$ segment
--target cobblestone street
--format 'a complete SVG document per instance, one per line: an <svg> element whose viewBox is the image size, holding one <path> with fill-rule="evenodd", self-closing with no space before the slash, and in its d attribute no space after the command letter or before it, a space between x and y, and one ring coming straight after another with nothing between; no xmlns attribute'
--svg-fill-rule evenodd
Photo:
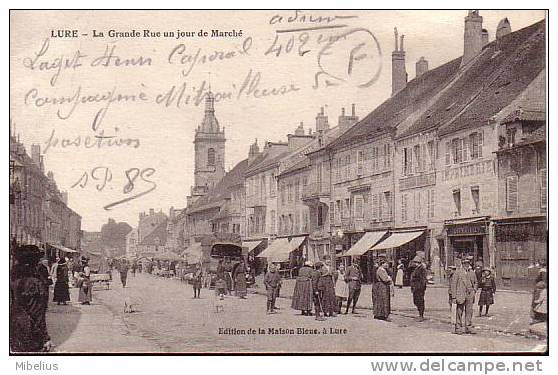
<svg viewBox="0 0 558 375"><path fill-rule="evenodd" d="M543 350L545 342L535 338L501 334L488 330L479 330L477 335L455 335L450 333L450 326L442 321L433 319L420 323L405 315L393 314L391 322L373 320L369 309L363 309L356 315L344 315L319 322L310 317L304 317L290 308L290 300L285 298L278 299L279 314L271 315L265 314L265 297L251 292L246 300L228 296L223 302L224 312L215 313L215 299L213 290L203 289L199 300L192 299L192 287L173 279L166 279L143 274L128 278L128 287L123 289L115 276L115 281L108 291L95 287L92 306L83 306L76 303L77 297L76 289L72 290L72 304L68 306L50 305L47 320L50 334L59 352L278 352L334 352L338 350L369 353L422 351L435 352L462 352L481 351L485 352L532 351ZM124 313L124 302L127 299L137 303L135 313ZM301 327L308 329L307 334L298 334ZM275 334L271 334L270 329L276 329Z"/></svg>

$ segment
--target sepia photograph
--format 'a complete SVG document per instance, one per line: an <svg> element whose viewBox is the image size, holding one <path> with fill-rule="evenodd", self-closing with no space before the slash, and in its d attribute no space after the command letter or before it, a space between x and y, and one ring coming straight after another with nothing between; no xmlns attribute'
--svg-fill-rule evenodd
<svg viewBox="0 0 558 375"><path fill-rule="evenodd" d="M9 355L82 354L470 354L548 354L547 18L545 10L11 10L9 14L9 151Z"/></svg>

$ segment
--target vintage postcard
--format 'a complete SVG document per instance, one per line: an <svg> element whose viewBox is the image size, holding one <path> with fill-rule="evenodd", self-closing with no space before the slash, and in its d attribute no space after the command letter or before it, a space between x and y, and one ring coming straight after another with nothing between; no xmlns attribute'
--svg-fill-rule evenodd
<svg viewBox="0 0 558 375"><path fill-rule="evenodd" d="M46 353L544 353L547 349L548 294L547 263L547 12L543 10L269 10L217 11L203 10L11 10L10 15L9 222L10 248L10 353Z"/></svg>

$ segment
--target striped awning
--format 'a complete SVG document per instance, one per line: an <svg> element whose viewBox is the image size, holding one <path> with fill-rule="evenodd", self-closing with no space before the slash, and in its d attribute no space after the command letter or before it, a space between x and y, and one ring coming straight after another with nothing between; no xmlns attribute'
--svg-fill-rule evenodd
<svg viewBox="0 0 558 375"><path fill-rule="evenodd" d="M360 256L364 254L380 241L380 240L386 233L386 231L378 231L374 232L367 232L361 237L359 241L358 241L342 256Z"/></svg>
<svg viewBox="0 0 558 375"><path fill-rule="evenodd" d="M371 248L371 250L381 250L399 247L415 239L424 233L424 231L412 231L410 232L398 232L392 233L390 237L387 238L381 242Z"/></svg>

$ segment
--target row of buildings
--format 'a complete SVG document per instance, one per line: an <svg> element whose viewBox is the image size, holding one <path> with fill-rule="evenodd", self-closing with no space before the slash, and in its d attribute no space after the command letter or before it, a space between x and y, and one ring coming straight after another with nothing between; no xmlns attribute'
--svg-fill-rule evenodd
<svg viewBox="0 0 558 375"><path fill-rule="evenodd" d="M403 39L395 31L395 46L392 56L392 96L363 118L358 118L354 104L349 113L343 110L334 125L322 108L316 116L315 126L306 130L302 123L282 142L253 143L246 158L225 173L225 132L216 118L212 92L206 94L204 118L195 133L195 184L191 189L186 209L174 210L148 229L158 227L156 236L145 235L141 219L133 240L151 252L161 248L180 252L197 242L205 235L222 232L239 234L247 250L273 260L296 263L302 258L313 259L328 257L345 261L359 261L365 272L374 257L381 255L406 262L418 251L425 254L435 278L439 280L456 258L471 256L494 269L500 283L513 287L525 286L537 271L536 265L547 258L546 82L546 23L542 21L512 33L508 19L501 20L491 42L478 11L470 11L464 21L464 55L431 70L423 57L417 62L415 78L408 82Z"/></svg>
<svg viewBox="0 0 558 375"><path fill-rule="evenodd" d="M82 233L81 226L81 216L68 206L68 194L58 189L52 172L45 173L43 156L39 145L31 145L31 155L28 154L22 142L10 130L10 141L9 172L10 184L9 188L10 220L10 236L12 245L34 244L46 250L47 256L52 258L62 253L68 254L80 252Z"/></svg>

